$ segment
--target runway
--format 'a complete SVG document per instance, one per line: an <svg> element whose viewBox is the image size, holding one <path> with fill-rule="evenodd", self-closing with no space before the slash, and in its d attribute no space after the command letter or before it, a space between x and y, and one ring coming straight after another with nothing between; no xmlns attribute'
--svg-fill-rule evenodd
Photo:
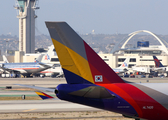
<svg viewBox="0 0 168 120"><path fill-rule="evenodd" d="M50 88L55 88L60 84L66 84L66 80L63 78L52 78L47 77L43 78L0 78L0 97L21 96L21 95L32 96L37 96L35 92L30 89L25 88L21 86L15 85L16 84L23 84L36 86ZM122 78L129 82L144 83L168 83L168 78ZM54 93L50 93L46 92L49 94L53 96L55 96L55 94ZM12 89L6 89L6 87L12 87Z"/></svg>
<svg viewBox="0 0 168 120"><path fill-rule="evenodd" d="M57 99L51 100L14 100L0 101L0 113L13 113L32 112L47 112L66 111L95 111L99 110L91 107L89 107L85 106L60 100L56 98ZM65 79L63 78L0 78L0 97L21 97L22 95L29 96L39 96L33 91L28 89L28 90L21 86L15 85L13 84L22 84L33 85L43 87L50 87L55 88L58 84L65 83L66 83ZM55 97L56 97L54 93L47 92L47 94L51 95ZM6 86L10 86L13 88L11 89L6 89Z"/></svg>
<svg viewBox="0 0 168 120"><path fill-rule="evenodd" d="M55 112L60 111L58 112L67 111L99 111L99 109L94 108L82 105L77 104L64 101L57 99L53 99L55 100L24 100L4 101L0 101L0 113L15 113L32 112Z"/></svg>
<svg viewBox="0 0 168 120"><path fill-rule="evenodd" d="M16 85L13 84L24 84L31 85L35 85L43 87L55 87L59 84L62 83L66 83L65 79L63 78L51 78L49 77L41 78L37 77L39 78L0 78L0 87L12 86L13 87L20 87Z"/></svg>
<svg viewBox="0 0 168 120"><path fill-rule="evenodd" d="M30 89L28 90L21 86L15 85L16 84L23 84L36 86L50 88L56 88L57 85L66 83L66 80L63 78L54 78L46 77L44 78L0 78L0 97L9 96L19 96L23 95L30 96L37 96L35 92ZM168 78L122 78L125 79L125 80L130 82L143 83L161 83L166 83L168 82ZM11 89L6 89L7 86L11 86L13 88ZM55 94L53 93L49 93L50 95L55 96Z"/></svg>

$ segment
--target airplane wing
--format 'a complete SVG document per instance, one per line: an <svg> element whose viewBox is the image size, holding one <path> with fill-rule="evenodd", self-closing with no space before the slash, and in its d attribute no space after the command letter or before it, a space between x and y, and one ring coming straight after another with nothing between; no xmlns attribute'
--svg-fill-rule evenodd
<svg viewBox="0 0 168 120"><path fill-rule="evenodd" d="M2 67L0 67L2 69L5 71L12 72L12 70L10 69L4 68L2 63Z"/></svg>
<svg viewBox="0 0 168 120"><path fill-rule="evenodd" d="M153 68L153 70L157 70L155 71L160 70L165 70L161 68Z"/></svg>
<svg viewBox="0 0 168 120"><path fill-rule="evenodd" d="M53 64L49 64L39 63L38 64L46 68L50 68L53 67Z"/></svg>
<svg viewBox="0 0 168 120"><path fill-rule="evenodd" d="M51 88L47 88L34 86L19 84L14 84L17 85L22 86L28 88L36 89L37 90L42 90L40 91L36 91L35 92L36 94L44 100L47 99L55 99L55 98L43 92L40 92L43 91L52 92L53 93L57 93L57 89Z"/></svg>
<svg viewBox="0 0 168 120"><path fill-rule="evenodd" d="M153 71L163 72L167 72L165 71L167 70L166 67L160 67L156 68L152 68Z"/></svg>
<svg viewBox="0 0 168 120"><path fill-rule="evenodd" d="M123 71L126 72L129 70L126 68L124 68Z"/></svg>
<svg viewBox="0 0 168 120"><path fill-rule="evenodd" d="M126 68L122 69L112 69L118 74L119 74L127 72L129 70Z"/></svg>

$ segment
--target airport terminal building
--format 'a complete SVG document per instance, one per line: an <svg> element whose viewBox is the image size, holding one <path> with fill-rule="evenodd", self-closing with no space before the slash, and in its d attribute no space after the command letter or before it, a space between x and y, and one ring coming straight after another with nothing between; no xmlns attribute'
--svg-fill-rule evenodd
<svg viewBox="0 0 168 120"><path fill-rule="evenodd" d="M130 57L129 69L130 67L131 69L131 67L136 65L137 66L144 66L151 67L151 68L155 66L154 60L153 59L153 55L157 56L160 61L161 61L163 65L167 66L168 64L168 55L164 54L163 55L164 51L162 51L160 47L162 46L150 46L148 47L142 47L130 49L122 49L118 52L117 52L114 54L99 54L99 55L111 68L115 68L121 65L124 60L128 57Z"/></svg>
<svg viewBox="0 0 168 120"><path fill-rule="evenodd" d="M168 50L167 46L168 44L163 40L159 39L156 35L149 31L143 30L139 30L141 31L136 31L128 35L128 39L125 40L120 49L115 49L118 47L116 44L111 54L99 54L99 55L111 68L115 68L121 65L121 64L127 57L131 57L130 58L129 68L136 65L137 66L142 66L151 67L151 68L155 66L155 64L153 59L153 55L157 56L160 61L161 61L164 66L168 66ZM157 39L160 44L161 45L150 45L149 41L138 41L137 43L137 47L129 48L127 48L125 47L128 42L132 37L141 32L145 32L150 34Z"/></svg>
<svg viewBox="0 0 168 120"><path fill-rule="evenodd" d="M167 66L168 64L168 52L167 47L165 41L161 40L154 34L148 31L143 30L141 31L137 31L132 33L128 35L129 37L127 40L126 39L120 48L121 49L115 49L116 46L116 48L118 47L116 44L112 52L107 54L101 53L97 54L112 68L115 68L121 65L124 60L128 57L130 57L129 69L130 68L135 65L138 66L144 66L151 67L151 68L155 66L154 60L153 59L153 55L157 56L164 66ZM154 36L160 43L160 45L150 45L149 41L138 41L137 43L137 47L129 48L127 48L125 47L127 43L135 34L139 33L140 32L147 32ZM15 54L15 56L7 56L8 61L12 63L12 62L16 63L23 62L33 62L41 53L24 54L24 52L20 51L16 51ZM59 63L59 60L54 50L51 56L51 62L52 64ZM3 58L0 58L0 62L2 59Z"/></svg>

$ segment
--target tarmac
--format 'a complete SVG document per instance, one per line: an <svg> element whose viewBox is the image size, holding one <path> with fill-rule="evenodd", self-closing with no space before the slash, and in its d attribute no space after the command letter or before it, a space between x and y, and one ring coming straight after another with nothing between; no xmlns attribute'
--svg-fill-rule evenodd
<svg viewBox="0 0 168 120"><path fill-rule="evenodd" d="M112 112L105 114L107 111L102 110L86 106L73 103L60 100L56 98L52 100L0 100L0 118L6 119L11 119L8 117L5 118L3 114L8 114L8 116L13 115L15 115L19 113L25 114L23 115L30 113L59 113L66 112L67 114L70 112L74 113L75 115L79 113L80 112L84 112L88 111L97 113L106 112L102 115L107 116L109 116L110 113L111 117L107 117L110 119L126 119L128 118L123 118L121 114L113 113ZM26 89L21 86L15 85L16 84L22 84L38 86L43 87L47 87L54 88L59 84L66 83L65 79L63 78L51 78L45 77L47 78L0 78L0 97L21 97L22 95L35 97L34 96L38 97L35 93L35 92L30 89ZM143 83L168 83L168 78L122 78L125 80L130 82ZM89 119L94 118L94 115L89 117L90 118L85 118L79 117L80 115L77 115L78 117L74 119ZM73 119L73 116L73 115L66 117L72 119ZM53 96L55 96L55 94L53 93L47 93ZM100 117L94 119L100 119L104 117L100 116L98 116ZM37 117L38 119L42 119L42 117ZM64 117L59 119L65 119L65 115ZM16 119L20 119L19 117L17 118L16 116ZM115 114L116 118L113 117ZM53 116L53 118L57 118L55 117ZM46 118L49 119L51 118Z"/></svg>

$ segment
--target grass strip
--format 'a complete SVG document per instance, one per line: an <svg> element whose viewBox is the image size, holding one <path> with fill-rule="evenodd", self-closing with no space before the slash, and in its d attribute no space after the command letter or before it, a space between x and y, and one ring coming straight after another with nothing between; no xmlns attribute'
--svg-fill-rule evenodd
<svg viewBox="0 0 168 120"><path fill-rule="evenodd" d="M18 96L14 97L0 97L0 100L22 100L22 97L21 96ZM43 100L38 96L27 96L26 95L25 100Z"/></svg>

